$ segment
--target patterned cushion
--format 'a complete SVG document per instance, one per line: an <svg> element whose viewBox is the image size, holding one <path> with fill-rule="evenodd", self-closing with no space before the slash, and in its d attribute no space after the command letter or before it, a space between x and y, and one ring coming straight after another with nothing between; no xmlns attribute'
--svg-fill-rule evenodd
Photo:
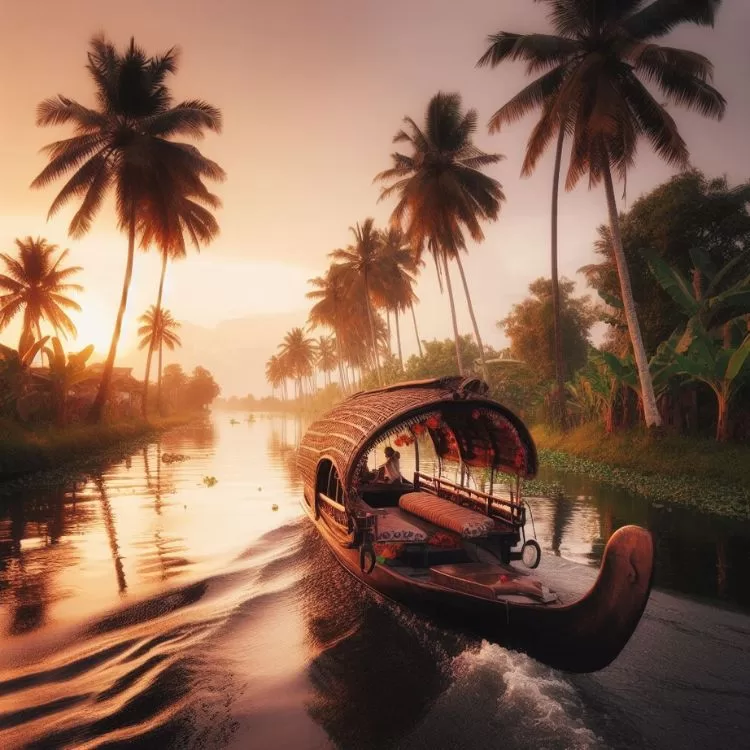
<svg viewBox="0 0 750 750"><path fill-rule="evenodd" d="M400 508L418 517L443 528L456 532L464 538L473 538L485 536L494 529L494 520L476 511L461 507L452 502L424 492L414 492L402 495L399 501Z"/></svg>
<svg viewBox="0 0 750 750"><path fill-rule="evenodd" d="M426 532L414 524L410 523L406 515L397 508L388 508L378 512L376 523L377 532L375 541L384 542L425 542L428 536Z"/></svg>

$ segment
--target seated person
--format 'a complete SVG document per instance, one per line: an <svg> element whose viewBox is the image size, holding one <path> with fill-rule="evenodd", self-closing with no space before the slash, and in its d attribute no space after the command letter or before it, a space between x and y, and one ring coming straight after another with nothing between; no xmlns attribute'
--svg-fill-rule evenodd
<svg viewBox="0 0 750 750"><path fill-rule="evenodd" d="M400 471L400 453L389 446L385 448L386 462L377 470L376 481L390 483L400 482L404 481Z"/></svg>

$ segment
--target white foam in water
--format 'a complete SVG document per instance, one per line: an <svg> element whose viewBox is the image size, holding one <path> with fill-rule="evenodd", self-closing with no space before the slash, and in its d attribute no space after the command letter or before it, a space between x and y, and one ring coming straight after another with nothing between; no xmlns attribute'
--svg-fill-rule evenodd
<svg viewBox="0 0 750 750"><path fill-rule="evenodd" d="M575 689L562 674L542 665L525 655L484 642L478 650L467 650L454 659L452 666L454 681L444 694L438 699L416 731L399 746L406 748L439 747L447 749L470 747L474 750L502 748L506 750L533 748L540 750L587 750L604 747L604 743L587 725L584 706Z"/></svg>

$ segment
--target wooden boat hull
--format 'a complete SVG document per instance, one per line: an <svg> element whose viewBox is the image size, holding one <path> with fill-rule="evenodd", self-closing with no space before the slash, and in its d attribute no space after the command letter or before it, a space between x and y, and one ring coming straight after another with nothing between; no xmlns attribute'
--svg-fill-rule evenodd
<svg viewBox="0 0 750 750"><path fill-rule="evenodd" d="M638 526L627 526L616 531L607 544L597 581L586 595L571 604L524 604L502 600L493 600L437 585L429 581L410 578L385 565L377 564L369 575L360 570L359 551L341 544L322 517L316 519L303 501L303 507L342 566L357 579L384 596L427 614L453 627L507 647L516 648L555 668L572 672L593 672L608 666L619 654L632 635L646 606L652 585L654 550L651 534Z"/></svg>

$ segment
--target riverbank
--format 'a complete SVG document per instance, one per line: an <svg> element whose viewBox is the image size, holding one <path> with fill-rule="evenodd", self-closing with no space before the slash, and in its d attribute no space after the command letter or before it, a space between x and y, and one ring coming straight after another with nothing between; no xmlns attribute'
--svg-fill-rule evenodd
<svg viewBox="0 0 750 750"><path fill-rule="evenodd" d="M193 421L200 415L180 413L166 417L151 416L148 420L138 419L98 425L77 425L64 428L52 427L26 429L12 422L0 421L0 481L7 481L38 472L53 470L101 458L111 450L138 440L150 437L159 432Z"/></svg>
<svg viewBox="0 0 750 750"><path fill-rule="evenodd" d="M750 519L750 447L669 435L656 439L637 431L607 436L598 425L585 425L565 433L556 432L544 426L536 426L531 432L539 449L541 465L587 475L597 480L620 486L653 500L692 506L702 511L746 520Z"/></svg>

